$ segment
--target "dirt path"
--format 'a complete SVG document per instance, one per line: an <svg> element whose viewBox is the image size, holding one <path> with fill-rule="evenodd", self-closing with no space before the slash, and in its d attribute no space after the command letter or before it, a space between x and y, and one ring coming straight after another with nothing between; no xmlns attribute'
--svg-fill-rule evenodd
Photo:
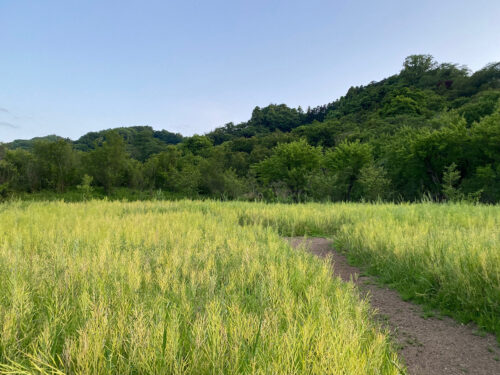
<svg viewBox="0 0 500 375"><path fill-rule="evenodd" d="M457 374L500 375L500 348L494 336L489 334L484 337L478 336L476 329L470 325L464 326L449 318L424 318L422 307L402 300L396 291L374 284L374 278L354 275L360 275L360 269L350 266L344 256L334 251L332 247L332 241L321 238L288 238L292 246L296 248L305 245L306 249L317 256L324 257L332 254L334 266L334 274L346 281L353 280L363 294L368 296L372 306L376 310L381 321L386 322L394 336L394 340L400 348L399 353L404 360L410 375L440 375Z"/></svg>

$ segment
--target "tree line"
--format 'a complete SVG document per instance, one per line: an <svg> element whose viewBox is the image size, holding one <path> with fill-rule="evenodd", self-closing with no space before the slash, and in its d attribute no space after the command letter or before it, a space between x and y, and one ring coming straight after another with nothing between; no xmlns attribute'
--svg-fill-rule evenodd
<svg viewBox="0 0 500 375"><path fill-rule="evenodd" d="M165 131L156 131L147 126L123 128L89 133L75 141L55 136L0 144L0 197L6 198L23 194L38 194L44 192L85 197L112 195L118 191L139 192L144 196L237 199L279 201L348 201L373 200L414 201L424 199L441 200L466 200L496 203L500 198L500 63L493 63L473 73L463 66L448 63L438 64L430 55L412 55L405 59L401 72L378 82L349 89L346 95L333 102L314 108L290 108L283 104L254 109L249 121L238 124L229 123L206 134L187 137Z"/></svg>

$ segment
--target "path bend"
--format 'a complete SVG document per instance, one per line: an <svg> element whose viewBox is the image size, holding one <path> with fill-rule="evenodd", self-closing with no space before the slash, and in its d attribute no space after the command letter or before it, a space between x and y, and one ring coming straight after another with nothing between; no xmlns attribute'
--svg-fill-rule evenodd
<svg viewBox="0 0 500 375"><path fill-rule="evenodd" d="M320 257L331 256L334 275L348 282L352 280L358 287L363 298L368 298L378 317L383 323L387 324L399 349L399 353L407 367L409 375L500 375L500 348L494 336L488 333L485 337L478 336L476 328L472 325L463 325L448 317L438 318L425 318L421 307L410 302L403 301L397 292L391 289L378 285L373 277L360 276L360 269L349 265L345 256L335 251L331 240L323 238L312 238L295 237L287 239L294 248L304 248L308 251Z"/></svg>

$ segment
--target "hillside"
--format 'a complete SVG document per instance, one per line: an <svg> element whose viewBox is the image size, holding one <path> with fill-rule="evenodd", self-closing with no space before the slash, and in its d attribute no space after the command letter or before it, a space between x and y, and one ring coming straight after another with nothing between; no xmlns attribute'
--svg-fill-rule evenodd
<svg viewBox="0 0 500 375"><path fill-rule="evenodd" d="M106 134L112 130L118 133L125 141L126 147L132 158L143 161L153 154L164 151L169 144L174 145L180 143L183 139L182 135L164 130L158 131L154 130L149 126L135 126L131 127L123 127L87 133L75 141L66 140L72 143L76 150L87 152L100 146L106 139ZM12 150L19 148L27 150L32 150L36 142L45 141L53 142L64 139L55 135L44 137L39 137L28 140L16 140L5 145Z"/></svg>
<svg viewBox="0 0 500 375"><path fill-rule="evenodd" d="M410 201L423 199L499 202L500 196L500 63L492 63L473 73L459 64L437 63L430 55L413 55L406 59L400 72L381 81L358 87L351 87L344 96L330 103L305 110L275 103L263 108L255 107L248 121L238 124L229 123L202 136L185 137L164 130L158 131L146 126L115 129L89 133L74 142L54 136L28 141L15 141L0 147L0 190L5 197L12 193L51 190L61 193L74 189L85 180L104 194L111 194L116 188L125 187L146 192L153 191L181 196L295 201L312 200L365 200L386 199L398 201Z"/></svg>

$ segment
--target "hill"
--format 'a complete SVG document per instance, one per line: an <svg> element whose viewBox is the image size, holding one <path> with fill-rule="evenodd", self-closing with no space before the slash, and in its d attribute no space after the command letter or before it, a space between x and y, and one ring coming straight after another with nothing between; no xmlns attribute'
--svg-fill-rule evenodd
<svg viewBox="0 0 500 375"><path fill-rule="evenodd" d="M164 130L158 131L154 130L149 126L134 126L132 127L123 127L112 129L103 130L98 132L90 132L82 136L77 140L71 142L76 150L87 152L94 149L102 144L106 139L106 134L111 131L115 131L124 139L128 151L133 158L143 161L153 154L158 153L165 150L167 145L174 145L180 143L183 139L182 135ZM36 142L45 141L53 142L64 138L54 135L43 137L38 137L28 140L16 140L5 145L12 150L19 148L27 150L32 150Z"/></svg>
<svg viewBox="0 0 500 375"><path fill-rule="evenodd" d="M49 142L53 142L64 139L64 138L60 137L56 135L47 135L49 136L39 137L35 137L31 139L27 140L18 139L11 142L5 144L6 147L12 150L19 149L28 150L32 150L36 142L41 142L45 141Z"/></svg>
<svg viewBox="0 0 500 375"><path fill-rule="evenodd" d="M305 200L370 200L380 198L401 201L426 199L495 202L500 201L500 63L493 63L474 73L459 64L437 63L430 55L414 55L407 57L400 72L378 82L372 82L365 86L351 87L345 95L330 103L313 108L290 108L284 104L271 104L265 108L255 107L248 121L238 124L229 123L206 134L186 137L163 130L156 131L146 126L122 128L89 133L74 142L55 136L27 141L15 141L0 150L0 182L4 192L34 192L47 189L62 192L80 185L85 174L91 178L94 187L110 194L115 188L126 187L142 191L160 191L182 196L198 197L202 196L232 198L300 201Z"/></svg>

